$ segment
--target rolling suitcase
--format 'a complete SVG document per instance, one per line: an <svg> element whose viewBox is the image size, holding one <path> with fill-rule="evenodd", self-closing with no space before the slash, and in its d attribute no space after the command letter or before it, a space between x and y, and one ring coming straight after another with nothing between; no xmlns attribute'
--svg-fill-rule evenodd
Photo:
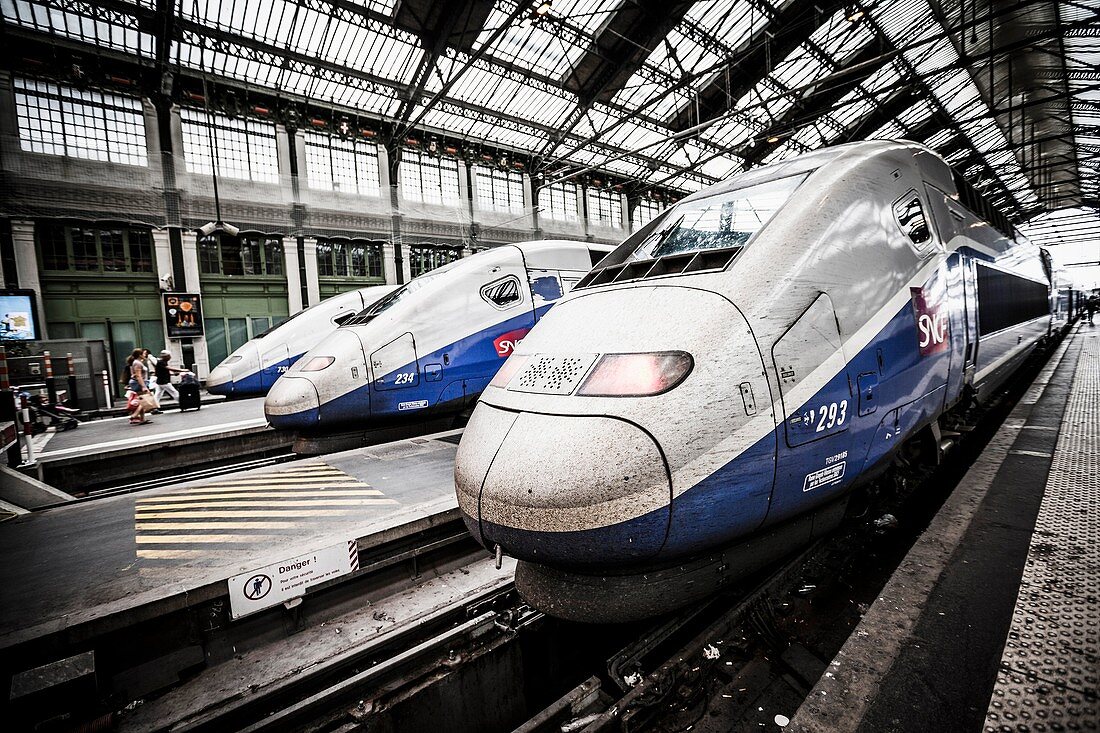
<svg viewBox="0 0 1100 733"><path fill-rule="evenodd" d="M179 408L181 411L191 409L197 410L201 408L200 393L199 385L193 384L182 383L178 385L179 399Z"/></svg>

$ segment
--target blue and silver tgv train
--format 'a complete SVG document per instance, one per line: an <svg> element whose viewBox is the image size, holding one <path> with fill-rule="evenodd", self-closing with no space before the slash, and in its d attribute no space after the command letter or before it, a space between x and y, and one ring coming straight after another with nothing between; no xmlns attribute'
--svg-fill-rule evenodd
<svg viewBox="0 0 1100 733"><path fill-rule="evenodd" d="M250 397L265 395L275 382L294 362L346 320L395 289L396 285L366 287L334 296L301 311L279 325L270 329L248 341L210 371L205 387L210 393L235 397Z"/></svg>
<svg viewBox="0 0 1100 733"><path fill-rule="evenodd" d="M274 428L314 433L336 429L362 428L457 414L471 407L494 374L535 322L612 248L604 245L560 240L542 240L499 246L424 274L367 308L312 349L279 380L265 400L265 413Z"/></svg>
<svg viewBox="0 0 1100 733"><path fill-rule="evenodd" d="M1050 328L1050 282L1038 248L1027 243L931 150L910 142L876 141L834 147L752 170L680 201L618 247L533 329L482 395L462 438L454 467L458 500L468 528L483 545L518 558L517 586L530 603L552 614L586 620L638 618L679 606L802 545L837 524L852 486L888 464L900 446L921 433L935 434L944 416L988 395L1011 374Z"/></svg>

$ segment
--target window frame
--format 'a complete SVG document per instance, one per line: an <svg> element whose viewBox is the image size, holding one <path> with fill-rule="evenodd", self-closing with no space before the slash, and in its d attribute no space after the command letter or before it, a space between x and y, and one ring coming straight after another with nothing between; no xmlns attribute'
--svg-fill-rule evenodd
<svg viewBox="0 0 1100 733"><path fill-rule="evenodd" d="M274 122L250 118L237 119L216 114L209 115L203 110L184 106L180 111L183 156L187 172L192 175L211 175L213 170L213 150L210 146L208 129L212 126L219 157L217 172L219 177L278 186L281 178L276 127ZM240 152L243 144L244 158L236 154Z"/></svg>
<svg viewBox="0 0 1100 733"><path fill-rule="evenodd" d="M462 258L461 250L455 247L422 243L416 243L408 245L408 254L410 279L413 279ZM430 265L426 269L422 267L426 257Z"/></svg>
<svg viewBox="0 0 1100 733"><path fill-rule="evenodd" d="M20 149L24 152L138 167L148 167L149 143L145 127L144 109L140 98L92 89L82 89L31 78L13 77L11 87ZM32 117L32 109L40 112Z"/></svg>
<svg viewBox="0 0 1100 733"><path fill-rule="evenodd" d="M306 131L304 137L307 186L311 189L372 198L381 198L381 166L379 146L375 143L313 131ZM337 168L334 156L338 152L350 155L353 164L351 171L354 175L354 191L341 188L343 182L337 179L336 172ZM313 162L323 157L326 161L325 171L318 171ZM341 170L347 170L346 166L341 166ZM364 177L368 180L365 186Z"/></svg>
<svg viewBox="0 0 1100 733"><path fill-rule="evenodd" d="M35 245L38 266L44 275L100 275L110 277L155 275L157 271L156 254L152 236L152 227L145 228L125 223L114 225L92 222L70 221L38 221L35 225ZM118 243L122 253L123 269L116 270L106 269L102 234L117 231L122 235ZM42 237L51 229L61 232L61 243L64 249L66 268L53 267L47 261L46 245ZM95 267L78 267L73 235L74 231L91 233L91 243L94 249ZM134 269L133 234L145 234L148 238L148 269ZM91 257L84 257L84 261L91 261Z"/></svg>
<svg viewBox="0 0 1100 733"><path fill-rule="evenodd" d="M586 216L589 224L617 229L623 229L625 225L623 214L622 195L612 190L593 187L585 187ZM595 209L597 213L602 211L606 208L609 214L617 214L617 222L613 222L610 218L606 220L593 214ZM607 203L606 207L600 205L593 207L593 199L599 204Z"/></svg>
<svg viewBox="0 0 1100 733"><path fill-rule="evenodd" d="M260 273L225 273L224 241L229 236L221 233L198 237L196 243L198 253L200 278L245 278L286 279L285 259L286 247L285 236L279 235L250 232L231 237L242 247L246 241L254 246L259 257ZM214 250L218 267L217 272L212 272L207 268L208 256L210 250L206 247L212 239L216 246ZM278 254L270 258L270 262L278 262L275 272L269 266L269 244L278 243ZM244 262L242 257L242 268Z"/></svg>
<svg viewBox="0 0 1100 733"><path fill-rule="evenodd" d="M398 169L398 182L400 195L403 200L413 203L441 206L459 206L463 204L461 180L462 176L461 162L457 158L428 155L416 149L403 149ZM424 196L425 166L435 171L435 185L433 191L438 187L439 195L438 202L434 197L430 200ZM446 167L449 178L452 165L454 174L454 199L444 197L445 190L443 172ZM419 185L416 195L411 195L406 180L415 178ZM416 169L414 176L413 165Z"/></svg>
<svg viewBox="0 0 1100 733"><path fill-rule="evenodd" d="M578 223L581 217L579 209L580 197L577 185L568 181L564 181L544 186L538 190L537 203L540 216L555 221L573 223ZM560 203L560 216L555 208Z"/></svg>
<svg viewBox="0 0 1100 733"><path fill-rule="evenodd" d="M344 281L385 282L385 258L384 241L358 238L320 237L317 241L316 255L318 266L318 277L328 280ZM354 274L354 258L356 250L364 252L363 262L366 274L360 275ZM340 247L344 254L345 274L339 274L336 258ZM327 249L327 257L323 257L322 249Z"/></svg>
<svg viewBox="0 0 1100 733"><path fill-rule="evenodd" d="M491 306L496 309L502 311L510 309L523 304L524 300L522 286L519 278L514 275L506 275L505 277L499 278L481 287L479 292L482 299ZM499 303L490 296L490 291L501 288L509 284L515 285L515 299L503 303Z"/></svg>
<svg viewBox="0 0 1100 733"><path fill-rule="evenodd" d="M525 208L524 181L522 172L504 169L491 165L475 164L473 168L476 192L476 199L479 211L506 214L522 214ZM519 200L514 200L517 193Z"/></svg>

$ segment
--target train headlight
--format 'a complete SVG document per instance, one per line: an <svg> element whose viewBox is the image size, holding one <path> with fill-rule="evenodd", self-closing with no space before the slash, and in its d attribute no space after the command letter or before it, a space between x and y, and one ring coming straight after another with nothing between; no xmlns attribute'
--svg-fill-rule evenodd
<svg viewBox="0 0 1100 733"><path fill-rule="evenodd" d="M334 363L335 358L330 356L320 356L318 357L314 357L302 367L301 371L310 372L321 371Z"/></svg>
<svg viewBox="0 0 1100 733"><path fill-rule="evenodd" d="M577 390L578 396L633 397L659 395L672 389L681 383L693 369L693 359L690 354L680 351L620 354L604 354Z"/></svg>
<svg viewBox="0 0 1100 733"><path fill-rule="evenodd" d="M518 356L513 354L504 363L490 382L490 386L496 387L505 388L515 374L521 370L526 364L528 360L528 356Z"/></svg>

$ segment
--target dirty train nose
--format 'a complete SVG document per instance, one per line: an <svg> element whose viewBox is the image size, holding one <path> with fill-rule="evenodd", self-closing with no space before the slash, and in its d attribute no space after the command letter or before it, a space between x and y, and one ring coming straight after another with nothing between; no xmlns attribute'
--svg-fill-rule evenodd
<svg viewBox="0 0 1100 733"><path fill-rule="evenodd" d="M206 381L206 388L209 393L220 395L231 395L234 389L234 384L233 375L229 368L221 366L217 366L211 371Z"/></svg>
<svg viewBox="0 0 1100 733"><path fill-rule="evenodd" d="M456 456L455 477L465 521L476 538L489 548L498 544L511 556L532 562L577 564L616 562L628 563L656 555L664 543L669 518L670 478L656 443L644 431L625 421L593 416L559 416L508 412L481 403L470 420Z"/></svg>
<svg viewBox="0 0 1100 733"><path fill-rule="evenodd" d="M264 402L264 412L270 424L277 429L291 430L315 427L320 419L320 404L317 391L312 381L305 377L285 375L273 384Z"/></svg>

